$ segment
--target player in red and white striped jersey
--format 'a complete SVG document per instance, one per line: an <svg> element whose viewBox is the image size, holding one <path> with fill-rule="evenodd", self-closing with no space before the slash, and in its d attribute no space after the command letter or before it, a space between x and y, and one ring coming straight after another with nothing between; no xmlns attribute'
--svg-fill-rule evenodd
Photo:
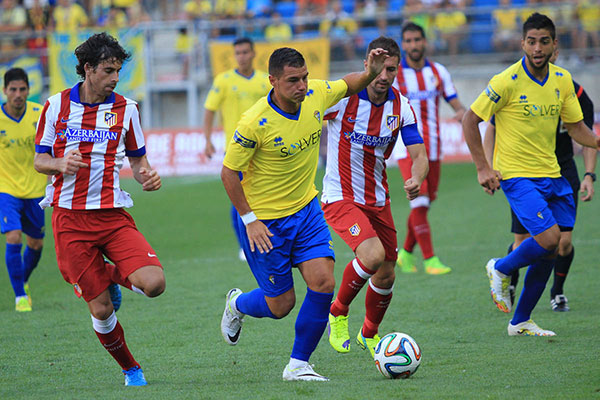
<svg viewBox="0 0 600 400"><path fill-rule="evenodd" d="M387 50L389 58L385 62L383 71L360 93L344 99L326 111L324 119L328 121L328 144L326 173L324 178L322 200L325 217L328 223L352 249L356 256L345 268L341 285L336 298L330 307L329 324L329 342L336 351L344 353L349 351L348 313L349 305L368 280L369 284L365 300L366 314L363 324L357 335L357 343L363 348L368 348L373 355L373 347L379 342L378 329L391 300L394 281L394 266L398 255L396 231L391 212L387 179L385 167L400 133L403 142L414 161L412 169L412 177L406 180L404 187L408 199L418 197L420 187L427 173L427 160L425 147L418 130L415 115L407 99L391 86L397 74L400 51L396 42L391 38L379 37L370 43L367 52L378 47Z"/></svg>
<svg viewBox="0 0 600 400"><path fill-rule="evenodd" d="M47 187L45 199L39 204L43 207L54 206L52 221L58 265L65 280L73 285L76 295L85 299L91 312L93 326L100 341L123 369L126 385L146 385L143 372L127 348L122 328L117 319L115 312L120 305L120 291L118 284L150 297L158 296L164 291L165 281L162 267L153 249L137 229L131 216L122 209L133 206L130 196L119 188L119 173L126 155L129 159L135 178L147 192L161 188L160 176L150 166L145 154L144 139L136 103L114 92L122 65L130 56L112 36L102 33L91 36L74 51L78 59L77 72L84 81L49 98L44 107L38 124L34 165L37 171L52 176L52 183ZM105 262L104 256L116 264Z"/></svg>
<svg viewBox="0 0 600 400"><path fill-rule="evenodd" d="M403 95L407 97L415 112L420 132L422 133L429 160L429 172L422 186L420 195L410 202L411 210L407 223L407 234L403 247L399 252L398 264L403 272L416 272L413 254L414 247L418 243L422 251L426 274L446 274L452 270L443 264L434 253L427 214L431 203L437 196L440 174L440 165L442 156L439 115L440 99L447 101L455 112L455 118L460 121L465 111L465 107L459 100L450 76L446 68L440 64L425 58L426 42L424 31L419 25L409 22L402 27L402 46L405 56L400 63L398 75L394 85ZM395 151L401 172L405 180L411 176L410 170L412 161L404 146L398 145Z"/></svg>

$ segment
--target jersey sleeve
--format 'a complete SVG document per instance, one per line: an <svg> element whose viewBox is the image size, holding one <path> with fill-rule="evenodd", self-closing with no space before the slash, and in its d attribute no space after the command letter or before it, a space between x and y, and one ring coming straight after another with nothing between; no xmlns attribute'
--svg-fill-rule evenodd
<svg viewBox="0 0 600 400"><path fill-rule="evenodd" d="M471 106L472 111L484 121L488 120L502 108L506 103L508 95L508 90L502 82L500 75L495 75L490 81L486 88L478 97Z"/></svg>
<svg viewBox="0 0 600 400"><path fill-rule="evenodd" d="M443 91L443 96L446 102L450 102L452 99L457 98L457 92L452 80L450 74L446 68L438 63L437 67L442 81L441 83Z"/></svg>
<svg viewBox="0 0 600 400"><path fill-rule="evenodd" d="M129 126L126 132L125 143L125 153L127 157L140 157L146 154L145 141L141 125L138 104L127 105L131 109L130 113Z"/></svg>
<svg viewBox="0 0 600 400"><path fill-rule="evenodd" d="M563 103L560 116L564 123L575 123L583 120L583 114L575 89L572 79L569 78L565 83L563 90L562 89Z"/></svg>
<svg viewBox="0 0 600 400"><path fill-rule="evenodd" d="M35 148L36 153L51 153L55 138L56 133L55 128L56 119L52 104L48 99L45 104L39 118L36 131Z"/></svg>
<svg viewBox="0 0 600 400"><path fill-rule="evenodd" d="M423 139L419 132L415 113L407 98L401 95L401 117L402 121L400 129L400 132L404 145L407 146L415 144L424 143Z"/></svg>
<svg viewBox="0 0 600 400"><path fill-rule="evenodd" d="M223 163L224 166L234 171L245 171L254 155L259 145L259 141L257 135L257 131L251 128L248 119L243 117L240 121L227 148L227 149Z"/></svg>
<svg viewBox="0 0 600 400"><path fill-rule="evenodd" d="M225 81L222 75L218 75L215 79L205 101L204 108L213 111L219 110L224 99L226 90Z"/></svg>
<svg viewBox="0 0 600 400"><path fill-rule="evenodd" d="M317 86L320 90L324 98L324 108L327 109L331 107L340 101L345 95L347 91L348 87L346 83L343 79L332 81L312 81L314 82L318 82Z"/></svg>

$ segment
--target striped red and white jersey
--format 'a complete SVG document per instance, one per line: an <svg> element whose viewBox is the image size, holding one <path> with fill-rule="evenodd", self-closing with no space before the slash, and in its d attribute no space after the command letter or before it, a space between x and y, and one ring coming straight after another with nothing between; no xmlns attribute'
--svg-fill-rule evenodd
<svg viewBox="0 0 600 400"><path fill-rule="evenodd" d="M371 103L366 90L341 101L327 110L324 117L328 122L328 140L326 173L323 182L322 203L331 203L342 200L348 200L368 206L383 206L389 203L389 195L386 171L386 160L390 157L400 132L406 145L423 142L417 130L416 117L407 99L394 88L390 88L387 101L378 105Z"/></svg>
<svg viewBox="0 0 600 400"><path fill-rule="evenodd" d="M84 163L88 164L88 168L80 168L75 175L59 174L52 176L52 182L46 189L46 196L39 205L43 207L55 206L68 209L79 210L108 209L133 206L133 202L129 194L121 190L119 184L119 173L124 161L124 157L142 157L145 153L145 145L137 103L116 93L111 94L102 104L89 104L81 103L79 95L80 82L72 88L67 89L49 98L45 104L38 124L35 143L37 153L47 153L56 158L62 157L72 150L79 150Z"/></svg>
<svg viewBox="0 0 600 400"><path fill-rule="evenodd" d="M442 159L439 112L441 98L448 102L457 97L457 93L447 69L439 63L425 60L425 66L419 70L415 70L407 64L406 59L402 59L396 79L393 85L403 95L407 97L417 116L419 131L422 133L429 160L436 161ZM405 146L397 146L394 156L401 159L408 157Z"/></svg>

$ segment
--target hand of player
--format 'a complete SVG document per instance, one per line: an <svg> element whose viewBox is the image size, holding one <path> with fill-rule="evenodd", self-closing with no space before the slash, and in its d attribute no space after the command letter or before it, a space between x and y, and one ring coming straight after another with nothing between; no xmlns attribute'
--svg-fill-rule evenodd
<svg viewBox="0 0 600 400"><path fill-rule="evenodd" d="M150 170L142 166L139 170L139 174L142 179L142 187L144 191L154 191L159 189L162 185L161 179L156 170Z"/></svg>
<svg viewBox="0 0 600 400"><path fill-rule="evenodd" d="M495 191L500 189L500 181L502 177L499 171L493 169L489 168L483 169L478 171L478 181L479 183L487 194L494 195Z"/></svg>
<svg viewBox="0 0 600 400"><path fill-rule="evenodd" d="M58 170L62 173L68 175L73 175L77 173L80 168L88 168L88 164L84 163L82 160L82 153L78 150L72 150L66 154L63 158L58 159L59 163Z"/></svg>
<svg viewBox="0 0 600 400"><path fill-rule="evenodd" d="M592 178L588 175L586 175L582 181L581 183L579 192L581 193L581 200L585 202L592 200L592 199L594 195L594 189L593 182Z"/></svg>
<svg viewBox="0 0 600 400"><path fill-rule="evenodd" d="M205 155L209 160L215 152L215 149L213 145L210 140L208 140L206 141L205 150Z"/></svg>
<svg viewBox="0 0 600 400"><path fill-rule="evenodd" d="M406 180L404 185L404 189L407 195L408 196L406 196L408 200L412 200L416 198L419 194L421 184L411 177L407 180Z"/></svg>
<svg viewBox="0 0 600 400"><path fill-rule="evenodd" d="M371 50L368 56L367 63L367 70L372 77L374 78L380 74L383 69L385 60L389 57L386 50L380 48L376 48Z"/></svg>
<svg viewBox="0 0 600 400"><path fill-rule="evenodd" d="M274 236L266 226L260 220L256 220L256 221L249 223L246 227L248 237L250 246L250 250L254 252L256 248L261 254L266 252L267 253L272 250L273 246L269 238Z"/></svg>

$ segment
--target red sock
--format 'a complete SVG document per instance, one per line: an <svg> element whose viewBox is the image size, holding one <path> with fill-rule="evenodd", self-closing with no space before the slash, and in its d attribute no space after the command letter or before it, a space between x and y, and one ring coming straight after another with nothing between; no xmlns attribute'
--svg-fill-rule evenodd
<svg viewBox="0 0 600 400"><path fill-rule="evenodd" d="M349 262L344 271L341 285L336 298L330 309L331 314L335 316L344 315L348 314L349 305L364 285L365 283L375 272L366 268L356 257L350 262Z"/></svg>
<svg viewBox="0 0 600 400"><path fill-rule="evenodd" d="M108 333L104 334L95 331L95 332L103 346L118 363L123 370L128 370L131 368L140 365L135 361L126 344L123 330L118 320L113 330Z"/></svg>
<svg viewBox="0 0 600 400"><path fill-rule="evenodd" d="M391 301L393 288L377 288L370 281L367 291L365 300L366 314L362 329L363 337L372 338L377 334L379 325L383 319L384 316Z"/></svg>
<svg viewBox="0 0 600 400"><path fill-rule="evenodd" d="M415 236L423 255L423 259L428 259L434 256L430 227L427 219L428 207L416 207L411 212L412 215L414 213L412 221L413 221L413 227L415 234Z"/></svg>
<svg viewBox="0 0 600 400"><path fill-rule="evenodd" d="M105 266L110 275L112 281L130 290L132 290L132 285L130 281L126 278L122 278L120 274L115 265L105 262Z"/></svg>
<svg viewBox="0 0 600 400"><path fill-rule="evenodd" d="M411 212L408 217L407 222L407 233L404 244L403 248L407 251L412 253L414 249L414 247L416 243L416 239L412 221L413 221L413 212L411 209Z"/></svg>

